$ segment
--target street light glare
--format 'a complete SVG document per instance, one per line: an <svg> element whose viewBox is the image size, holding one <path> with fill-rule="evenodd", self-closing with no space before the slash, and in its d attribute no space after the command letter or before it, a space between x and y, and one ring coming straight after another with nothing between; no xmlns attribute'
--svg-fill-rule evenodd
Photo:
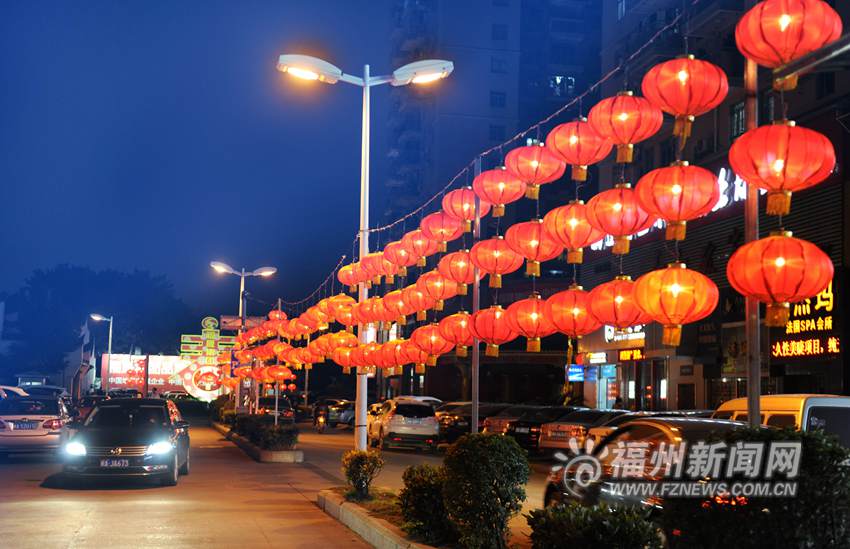
<svg viewBox="0 0 850 549"><path fill-rule="evenodd" d="M320 76L316 73L307 69L303 69L298 67L289 67L286 71L286 73L298 78L306 80L318 80Z"/></svg>
<svg viewBox="0 0 850 549"><path fill-rule="evenodd" d="M259 276L266 277L271 276L277 272L277 269L274 267L263 267L256 269L253 273L254 275Z"/></svg>
<svg viewBox="0 0 850 549"><path fill-rule="evenodd" d="M97 321L103 321L107 320L107 318L99 314L93 313L89 315L91 319Z"/></svg>
<svg viewBox="0 0 850 549"><path fill-rule="evenodd" d="M323 82L332 84L337 82L343 75L342 70L328 62L318 58L310 56L297 54L284 54L279 56L277 68L280 72L288 73L295 77L308 80L317 80Z"/></svg>
<svg viewBox="0 0 850 549"><path fill-rule="evenodd" d="M225 263L216 261L211 261L210 265L213 269L219 273L233 273L235 272L232 267Z"/></svg>
<svg viewBox="0 0 850 549"><path fill-rule="evenodd" d="M424 74L415 76L411 81L412 83L417 84L424 84L432 82L441 79L445 76L443 73L432 73L430 74Z"/></svg>
<svg viewBox="0 0 850 549"><path fill-rule="evenodd" d="M454 67L451 61L435 59L429 59L415 62L403 66L395 70L392 75L392 79L390 83L394 86L403 86L411 83L416 84L427 84L446 77L452 72Z"/></svg>

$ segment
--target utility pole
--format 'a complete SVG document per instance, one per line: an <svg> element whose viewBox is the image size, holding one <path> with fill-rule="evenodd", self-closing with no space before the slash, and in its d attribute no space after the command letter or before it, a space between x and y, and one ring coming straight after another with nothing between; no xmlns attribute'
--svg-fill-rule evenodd
<svg viewBox="0 0 850 549"><path fill-rule="evenodd" d="M470 374L471 376L471 398L472 404L471 425L470 427L471 433L477 433L479 421L479 381L480 343L478 339L474 337L473 341ZM480 310L480 290L479 269L476 265L474 268L474 279L472 287L472 315ZM480 198L475 194L474 203L474 209L475 215L473 225L473 240L476 241L480 239L481 224L480 221ZM479 155L474 162L474 176L477 177L481 172L481 158Z"/></svg>

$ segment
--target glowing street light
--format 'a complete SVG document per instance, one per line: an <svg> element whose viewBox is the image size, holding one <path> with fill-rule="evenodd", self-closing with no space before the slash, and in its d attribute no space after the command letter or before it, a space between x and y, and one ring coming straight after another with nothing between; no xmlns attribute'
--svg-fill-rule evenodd
<svg viewBox="0 0 850 549"><path fill-rule="evenodd" d="M89 315L91 319L97 322L107 321L109 322L107 359L110 364L110 368L112 366L111 361L112 342L113 328L113 316L105 316L97 313L93 313Z"/></svg>

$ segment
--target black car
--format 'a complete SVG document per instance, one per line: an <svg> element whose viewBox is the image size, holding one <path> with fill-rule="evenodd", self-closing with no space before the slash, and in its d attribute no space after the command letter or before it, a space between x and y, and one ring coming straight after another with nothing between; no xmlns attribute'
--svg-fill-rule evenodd
<svg viewBox="0 0 850 549"><path fill-rule="evenodd" d="M452 443L462 436L469 433L470 429L472 414L472 404L468 404L455 408L439 417L440 433L440 442ZM479 403L478 432L483 428L484 420L489 416L495 415L512 405L507 404Z"/></svg>
<svg viewBox="0 0 850 549"><path fill-rule="evenodd" d="M188 474L190 466L188 422L184 421L174 402L160 399L111 399L97 404L84 421L69 426L78 432L63 446L64 472L71 477L114 476L158 478L163 485L172 486L177 484L179 475Z"/></svg>
<svg viewBox="0 0 850 549"><path fill-rule="evenodd" d="M550 406L527 412L514 421L512 421L508 424L505 434L513 437L519 444L523 448L531 454L535 454L539 453L539 443L541 431L541 426L545 423L550 423L570 413L583 408L567 406Z"/></svg>
<svg viewBox="0 0 850 549"><path fill-rule="evenodd" d="M279 416L279 423L294 423L294 410L288 398L279 395L277 404ZM258 413L274 416L275 408L275 397L261 397L258 402Z"/></svg>

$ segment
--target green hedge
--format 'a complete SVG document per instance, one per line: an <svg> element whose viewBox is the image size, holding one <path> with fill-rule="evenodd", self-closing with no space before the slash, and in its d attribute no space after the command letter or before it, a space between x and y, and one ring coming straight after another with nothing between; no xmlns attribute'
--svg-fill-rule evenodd
<svg viewBox="0 0 850 549"><path fill-rule="evenodd" d="M585 506L575 503L535 510L526 516L528 523L532 530L531 539L533 549L559 549L565 547L571 547L587 549L631 549L638 548L653 549L662 547L659 529L649 519L646 512L640 509L623 507Z"/></svg>
<svg viewBox="0 0 850 549"><path fill-rule="evenodd" d="M246 438L260 449L273 451L290 450L295 448L298 438L298 429L293 425L289 424L275 426L271 416L263 416L240 414L235 416L235 420L232 430L236 433Z"/></svg>
<svg viewBox="0 0 850 549"><path fill-rule="evenodd" d="M438 544L457 541L458 533L454 524L449 520L443 498L443 492L446 476L443 468L425 464L412 466L406 469L403 475L404 486L399 494L399 505L404 521L402 528L409 534L424 541L429 544Z"/></svg>
<svg viewBox="0 0 850 549"><path fill-rule="evenodd" d="M363 451L351 450L344 454L342 460L342 470L346 477L348 483L352 490L349 494L350 499L361 500L369 497L369 489L373 480L378 474L383 467L384 463L380 451L374 450Z"/></svg>

